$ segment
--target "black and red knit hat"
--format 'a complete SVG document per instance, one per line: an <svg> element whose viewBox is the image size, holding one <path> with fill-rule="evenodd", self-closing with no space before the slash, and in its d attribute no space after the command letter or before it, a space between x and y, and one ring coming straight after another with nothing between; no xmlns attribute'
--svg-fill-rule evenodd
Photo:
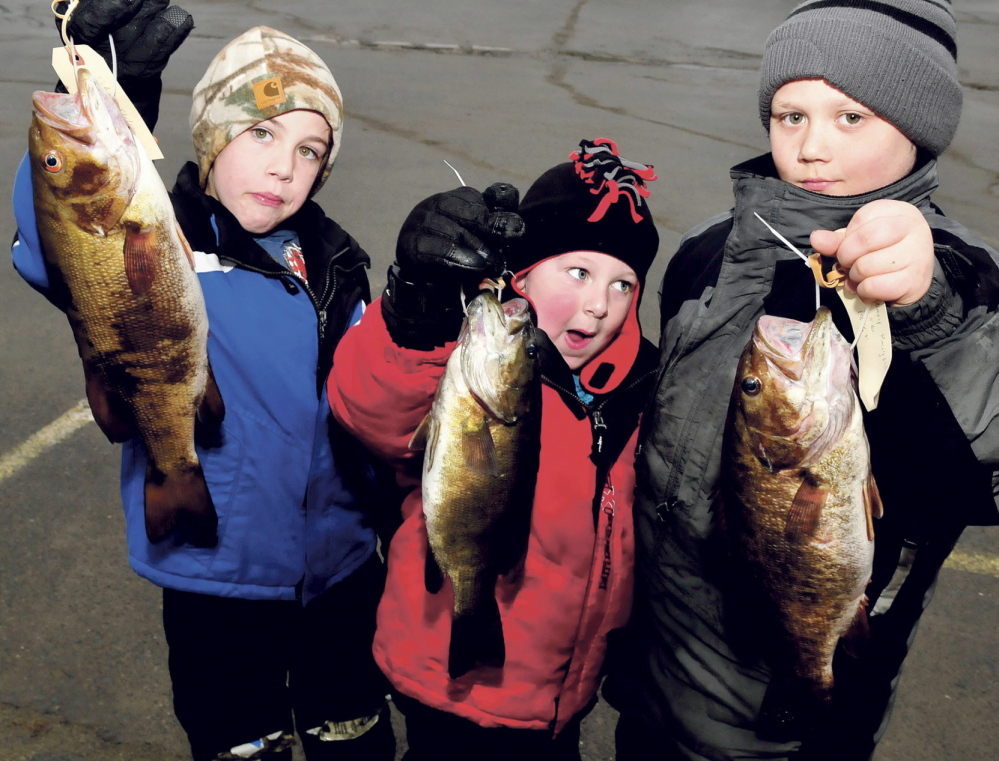
<svg viewBox="0 0 999 761"><path fill-rule="evenodd" d="M633 365L640 348L641 330L638 318L638 304L644 290L645 278L658 250L659 236L645 199L650 195L646 184L657 179L653 167L620 158L614 141L604 138L580 141L579 150L570 154L570 162L557 165L540 176L526 193L518 211L525 223L524 235L507 262L509 270L519 276L546 259L574 251L595 251L613 256L631 267L639 279L638 290L618 335L578 373L583 388L594 393L607 393L619 386ZM513 290L531 300L514 280Z"/></svg>
<svg viewBox="0 0 999 761"><path fill-rule="evenodd" d="M583 140L570 156L571 161L551 168L535 181L525 195L518 211L525 223L525 234L508 261L508 268L516 274L550 257L577 250L596 251L613 256L630 265L642 284L658 249L659 236L645 199L650 195L646 184L657 179L653 167L620 158L614 141L598 137L595 141Z"/></svg>

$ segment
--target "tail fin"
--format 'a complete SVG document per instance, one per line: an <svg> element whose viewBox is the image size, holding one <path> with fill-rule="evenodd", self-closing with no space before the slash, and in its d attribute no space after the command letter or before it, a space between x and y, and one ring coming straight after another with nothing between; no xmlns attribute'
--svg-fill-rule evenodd
<svg viewBox="0 0 999 761"><path fill-rule="evenodd" d="M463 613L456 615L452 622L448 667L449 676L455 680L477 666L502 667L505 661L505 646L499 609L494 595L494 584L488 587L488 594L481 595L477 605Z"/></svg>
<svg viewBox="0 0 999 761"><path fill-rule="evenodd" d="M183 540L200 547L214 547L217 543L217 531L218 517L200 465L196 464L169 475L163 473L151 461L147 463L145 479L145 518L147 535L151 543L157 543L176 531L180 531Z"/></svg>

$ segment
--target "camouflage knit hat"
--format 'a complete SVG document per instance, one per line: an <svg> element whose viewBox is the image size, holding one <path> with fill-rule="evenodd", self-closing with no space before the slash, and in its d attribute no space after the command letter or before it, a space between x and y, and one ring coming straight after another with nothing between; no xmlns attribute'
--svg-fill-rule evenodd
<svg viewBox="0 0 999 761"><path fill-rule="evenodd" d="M343 107L341 93L329 68L314 52L297 40L284 33L265 26L258 26L244 33L227 44L215 57L194 90L190 122L199 168L200 186L204 188L211 168L217 156L230 141L257 123L296 109L312 110L321 114L331 127L332 142L325 164L310 194L314 195L327 180L340 147L343 124Z"/></svg>

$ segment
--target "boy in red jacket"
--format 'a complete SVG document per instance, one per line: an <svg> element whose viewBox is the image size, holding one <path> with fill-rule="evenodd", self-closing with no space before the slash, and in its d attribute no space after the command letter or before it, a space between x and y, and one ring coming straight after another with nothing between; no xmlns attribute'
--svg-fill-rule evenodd
<svg viewBox="0 0 999 761"><path fill-rule="evenodd" d="M533 184L515 215L516 189L493 185L484 196L468 187L433 196L416 207L402 229L386 292L341 342L328 384L331 407L339 421L378 455L395 466L400 484L409 489L402 505L402 522L388 549L388 582L380 605L374 649L376 660L393 685L396 704L406 716L410 760L464 758L577 759L580 722L595 702L609 633L625 624L631 609L633 550L631 508L638 420L654 370L654 347L641 337L637 309L646 274L658 248L658 234L646 203L646 182L655 179L651 167L622 160L611 140L583 141L571 161L549 169ZM423 575L428 545L419 480L412 476L421 456L407 445L428 410L462 322L461 289L472 294L484 277L495 277L506 269L515 274L512 289L529 300L536 314L542 387L541 449L524 573L515 580L501 577L496 588L506 652L502 667L479 666L453 679L447 673L453 599L449 584L435 594L427 591ZM511 249L504 264L498 252L505 244Z"/></svg>

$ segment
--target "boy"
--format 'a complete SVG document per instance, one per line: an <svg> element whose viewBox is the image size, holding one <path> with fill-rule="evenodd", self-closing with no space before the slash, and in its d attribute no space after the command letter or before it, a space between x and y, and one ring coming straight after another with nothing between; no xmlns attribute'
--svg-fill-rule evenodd
<svg viewBox="0 0 999 761"><path fill-rule="evenodd" d="M760 112L773 152L732 169L736 207L686 234L663 280L660 376L641 436L636 503L636 602L629 650L604 689L622 713L617 732L618 759L868 759L884 731L901 665L940 568L965 525L997 522L993 485L998 443L992 415L999 321L999 271L997 254L928 200L937 183L935 158L947 147L957 126L962 100L955 59L956 26L949 2L908 0L870 2L810 0L799 5L768 39L761 75ZM887 302L893 345L892 363L876 409L864 415L885 516L875 523L875 567L867 589L870 638L858 657L837 653L832 710L820 720L803 720L795 706L768 728L758 722L771 677L763 661L725 617L725 589L731 578L716 520L722 435L738 358L761 314L811 321L816 311L813 275L753 214L758 213L800 249L811 248L837 261L862 300ZM854 337L841 301L832 290L822 290L822 303L831 308L841 333Z"/></svg>
<svg viewBox="0 0 999 761"><path fill-rule="evenodd" d="M409 761L460 759L579 759L579 723L595 702L609 632L625 624L631 605L632 567L631 502L635 437L642 402L652 377L651 344L641 339L637 309L646 273L658 249L658 234L645 200L652 168L622 160L611 141L582 142L572 161L547 170L531 187L514 216L515 189L495 185L483 196L469 187L439 194L418 205L402 229L386 292L340 343L329 382L329 397L336 418L381 457L394 464L409 491L402 506L402 521L388 548L386 590L379 607L374 656L392 684L395 703L406 717ZM501 667L479 666L453 679L447 673L453 601L449 587L428 593L423 576L428 545L419 480L409 475L421 457L406 445L428 410L461 325L461 289L473 295L484 277L495 277L507 269L513 273L512 290L528 299L535 310L542 386L541 450L523 579L500 578L495 588L505 642L505 661ZM507 262L501 262L498 246L514 241Z"/></svg>
<svg viewBox="0 0 999 761"><path fill-rule="evenodd" d="M222 48L195 89L191 121L197 162L185 165L170 196L180 225L191 246L210 321L209 360L226 408L220 428L200 431L198 453L218 517L217 539L195 547L181 530L153 545L144 530L143 489L146 455L138 438L124 443L121 481L131 565L138 574L163 587L163 614L176 714L189 737L194 761L248 758L290 761L296 725L307 759L393 759L394 741L385 704L387 688L370 654L375 607L384 579L369 521L364 461L331 423L323 386L335 344L369 298L364 250L310 199L326 180L341 146L343 110L339 89L328 67L306 46L279 31L257 26ZM14 249L14 264L33 286L45 293L50 283L38 247L28 166L23 164L15 185L15 211L21 233ZM115 30L119 50L137 50L121 38L141 34L120 2L85 3L69 33L84 42L90 21ZM279 79L285 100L261 104L254 97L254 84ZM150 90L142 87L134 95L150 115ZM152 54L165 52L153 34ZM163 65L182 35L161 57Z"/></svg>

